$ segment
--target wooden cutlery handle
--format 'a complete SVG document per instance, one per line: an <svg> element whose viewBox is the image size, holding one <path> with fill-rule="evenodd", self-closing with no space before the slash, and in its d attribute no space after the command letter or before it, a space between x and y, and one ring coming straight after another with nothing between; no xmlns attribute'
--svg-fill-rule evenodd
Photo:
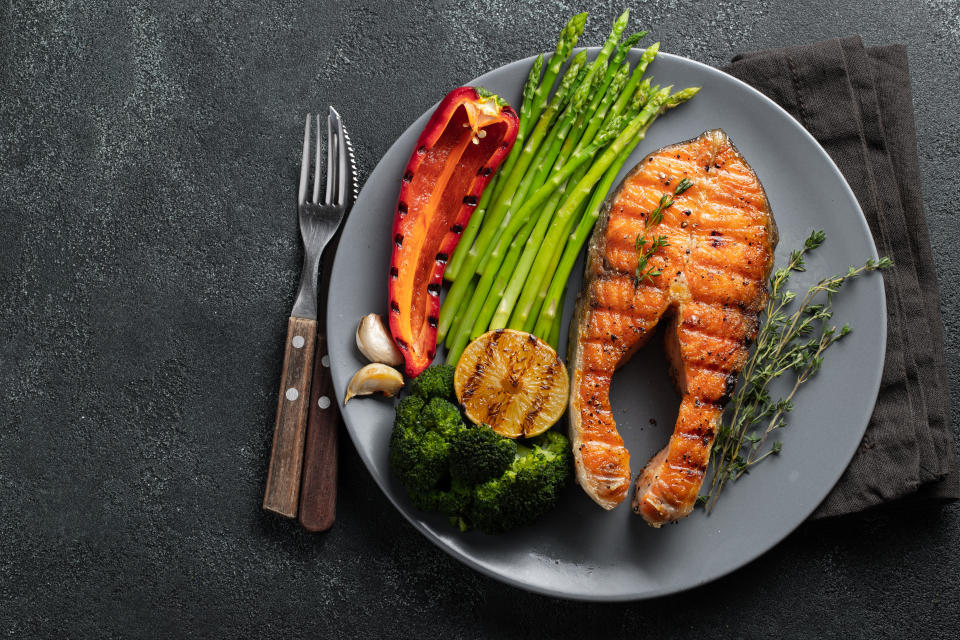
<svg viewBox="0 0 960 640"><path fill-rule="evenodd" d="M318 335L304 457L303 474L299 512L299 521L304 528L312 532L327 531L334 523L337 486L337 433L340 416L332 384L325 335Z"/></svg>
<svg viewBox="0 0 960 640"><path fill-rule="evenodd" d="M265 510L290 518L296 517L300 485L310 390L317 332L317 320L291 316L289 320L271 456L263 505Z"/></svg>

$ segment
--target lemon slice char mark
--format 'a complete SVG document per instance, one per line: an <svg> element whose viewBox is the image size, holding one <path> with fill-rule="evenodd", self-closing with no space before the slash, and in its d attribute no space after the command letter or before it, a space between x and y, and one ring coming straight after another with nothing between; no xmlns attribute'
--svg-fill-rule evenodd
<svg viewBox="0 0 960 640"><path fill-rule="evenodd" d="M512 438L536 436L548 430L564 413L568 397L569 385L566 368L554 349L533 335L526 332L507 329L499 329L483 334L467 346L456 365L454 380L455 391L469 419L478 424L484 423L503 436Z"/></svg>

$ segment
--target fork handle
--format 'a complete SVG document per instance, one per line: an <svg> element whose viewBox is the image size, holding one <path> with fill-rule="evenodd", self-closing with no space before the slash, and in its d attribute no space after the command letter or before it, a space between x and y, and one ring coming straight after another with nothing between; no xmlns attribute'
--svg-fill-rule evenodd
<svg viewBox="0 0 960 640"><path fill-rule="evenodd" d="M290 518L296 517L300 485L310 390L317 332L317 320L299 317L290 317L288 327L271 456L263 505L265 510Z"/></svg>
<svg viewBox="0 0 960 640"><path fill-rule="evenodd" d="M308 421L299 512L299 522L307 531L320 532L330 529L334 522L336 506L338 453L337 448L337 433L340 416L333 388L325 335L318 333Z"/></svg>

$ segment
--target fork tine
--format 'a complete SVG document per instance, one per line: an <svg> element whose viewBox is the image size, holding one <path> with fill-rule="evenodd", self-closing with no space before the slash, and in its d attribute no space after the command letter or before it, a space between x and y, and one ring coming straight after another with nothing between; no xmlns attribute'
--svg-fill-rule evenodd
<svg viewBox="0 0 960 640"><path fill-rule="evenodd" d="M347 155L348 150L345 148L344 139L345 134L342 120L336 110L330 105L330 112L336 116L338 147L338 170L336 206L345 206L348 198L347 190L349 177L347 165L348 160Z"/></svg>
<svg viewBox="0 0 960 640"><path fill-rule="evenodd" d="M320 116L318 113L317 118L316 145L314 172L314 178L312 198L311 202L316 203L318 202L320 187L320 172L321 150L321 135Z"/></svg>
<svg viewBox="0 0 960 640"><path fill-rule="evenodd" d="M324 204L331 205L334 201L334 190L336 182L336 174L338 166L336 161L337 155L337 146L338 142L333 133L332 113L327 117L327 138L328 142L327 161L327 178Z"/></svg>
<svg viewBox="0 0 960 640"><path fill-rule="evenodd" d="M307 180L309 171L310 149L310 121L311 117L308 113L306 117L304 139L302 152L301 171L298 195L298 204L304 203L307 189Z"/></svg>

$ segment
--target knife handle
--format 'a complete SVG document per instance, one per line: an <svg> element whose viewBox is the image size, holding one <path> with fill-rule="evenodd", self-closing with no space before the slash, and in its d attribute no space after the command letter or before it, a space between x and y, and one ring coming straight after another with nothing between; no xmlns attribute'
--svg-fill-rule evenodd
<svg viewBox="0 0 960 640"><path fill-rule="evenodd" d="M300 485L310 390L317 331L317 320L298 317L290 317L288 327L271 456L263 504L263 509L288 518L296 517Z"/></svg>
<svg viewBox="0 0 960 640"><path fill-rule="evenodd" d="M334 522L336 501L338 456L337 445L337 434L340 415L333 388L325 335L318 334L317 341L303 469L303 476L298 520L307 531L320 532L330 529Z"/></svg>

